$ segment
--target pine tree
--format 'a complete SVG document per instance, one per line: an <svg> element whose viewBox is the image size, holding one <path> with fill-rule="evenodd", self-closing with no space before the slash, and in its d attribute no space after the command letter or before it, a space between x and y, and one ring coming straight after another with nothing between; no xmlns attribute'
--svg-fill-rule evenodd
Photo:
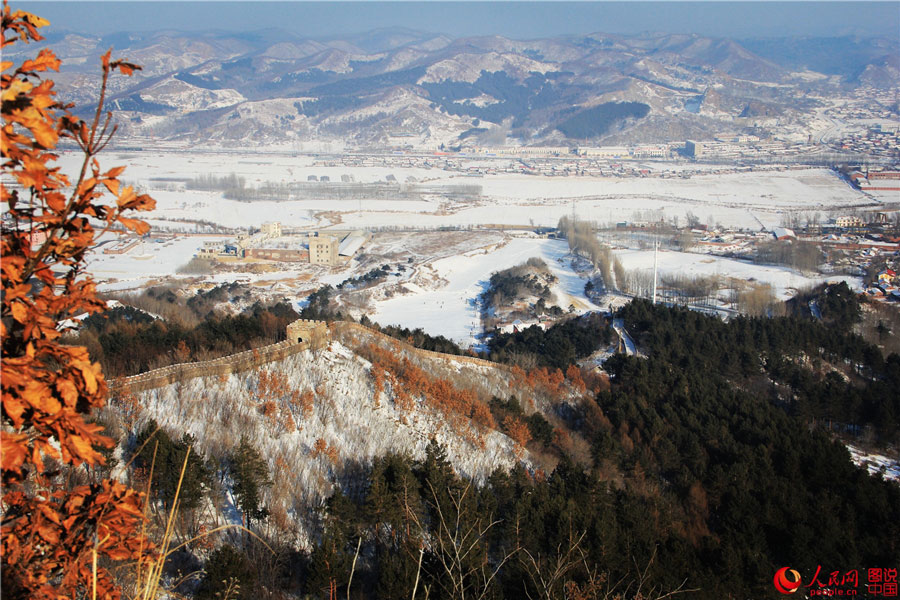
<svg viewBox="0 0 900 600"><path fill-rule="evenodd" d="M252 520L260 520L266 518L268 511L263 505L262 494L262 489L272 484L267 463L246 437L243 435L238 446L231 454L228 461L230 472L234 482L233 489L238 505L244 516L246 527L250 527Z"/></svg>
<svg viewBox="0 0 900 600"><path fill-rule="evenodd" d="M225 543L211 554L204 568L205 573L195 596L197 600L212 600L228 598L248 599L252 597L253 586L256 582L256 570L248 557L240 551Z"/></svg>
<svg viewBox="0 0 900 600"><path fill-rule="evenodd" d="M183 511L192 511L200 507L203 499L211 486L212 478L211 470L200 454L194 450L195 439L188 434L184 434L179 442L174 440L151 419L137 437L137 447L139 451L136 458L136 466L148 470L153 467L152 487L158 498L164 503L166 510L171 509L177 491L179 508ZM188 461L182 478L181 471L187 454ZM178 484L181 477L181 486L179 491Z"/></svg>

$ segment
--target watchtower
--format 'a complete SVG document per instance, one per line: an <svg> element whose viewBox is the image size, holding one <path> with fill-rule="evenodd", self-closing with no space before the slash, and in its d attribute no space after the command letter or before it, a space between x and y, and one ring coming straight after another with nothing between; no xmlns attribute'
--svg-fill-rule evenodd
<svg viewBox="0 0 900 600"><path fill-rule="evenodd" d="M286 329L287 341L293 343L309 342L311 347L316 347L328 338L328 330L325 322L305 319L299 319L287 325Z"/></svg>

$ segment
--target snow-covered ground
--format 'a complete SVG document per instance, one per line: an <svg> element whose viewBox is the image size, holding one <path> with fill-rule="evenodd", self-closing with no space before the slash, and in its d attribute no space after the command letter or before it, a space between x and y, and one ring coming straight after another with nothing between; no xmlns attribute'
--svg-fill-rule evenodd
<svg viewBox="0 0 900 600"><path fill-rule="evenodd" d="M407 284L408 294L376 303L373 320L383 325L398 324L412 328L420 327L430 334L441 335L458 342L464 347L476 344L476 337L480 330L480 309L478 297L485 290L491 273L523 263L533 256L543 258L559 281L552 290L556 297L556 303L566 308L573 303L579 310L598 309L584 295L585 280L575 273L565 256L569 250L565 241L527 238L511 238L507 244L492 248L485 248L436 261L422 268L420 279L428 279L437 282L432 290L413 284Z"/></svg>
<svg viewBox="0 0 900 600"><path fill-rule="evenodd" d="M870 474L875 475L881 473L884 479L900 482L900 461L894 460L879 454L870 454L852 445L846 444L853 462L859 466L867 469Z"/></svg>
<svg viewBox="0 0 900 600"><path fill-rule="evenodd" d="M812 287L822 282L845 281L853 289L862 290L862 278L849 276L806 276L787 267L761 265L739 260L708 255L670 251L660 251L658 257L658 271L660 275L715 276L767 283L774 287L777 298L784 300L789 299L798 290ZM653 272L654 252L650 250L626 250L618 249L613 251L626 270Z"/></svg>
<svg viewBox="0 0 900 600"><path fill-rule="evenodd" d="M689 179L582 177L549 177L518 175L489 175L476 180L489 202L445 215L418 215L416 221L425 226L455 225L460 226L489 223L555 226L561 216L575 212L579 218L605 223L636 220L635 212L660 211L665 218L678 217L683 224L689 211L705 222L711 218L727 227L770 228L780 225L785 211L826 212L846 209L872 201L865 195L851 188L834 174L824 169L809 169L801 171L695 175ZM353 226L386 225L396 221L396 215L378 212L372 207L371 212L344 216L344 222ZM456 181L460 179L445 179L434 183Z"/></svg>
<svg viewBox="0 0 900 600"><path fill-rule="evenodd" d="M754 228L778 226L785 211L830 212L870 203L875 199L851 187L827 169L733 173L709 173L698 167L690 178L551 177L534 175L490 174L474 179L453 172L409 166L322 166L314 156L265 153L144 151L132 153L110 154L101 158L104 168L122 164L129 165L122 178L148 189L158 201L158 209L147 216L160 222L169 219L204 220L231 227L254 227L271 220L280 220L285 227L319 226L314 215L322 210L342 213L343 227L371 227L409 225L429 227L460 226L491 223L551 226L574 209L579 217L606 223L635 220L635 211L660 211L667 218L677 217L683 221L689 211L705 222L710 218L726 226ZM399 182L414 181L437 185L479 185L483 195L475 206L470 201L462 205L422 201L362 200L313 200L278 202L239 202L225 200L219 192L173 191L185 181L203 175L225 176L233 173L244 178L249 188L268 182L281 183L306 182L310 176L327 176L336 183L346 174L357 182L383 182L391 175ZM64 152L59 162L64 172L74 173L79 167L77 154ZM679 171L685 165L659 163L652 166L655 171ZM491 164L474 158L473 164Z"/></svg>
<svg viewBox="0 0 900 600"><path fill-rule="evenodd" d="M243 202L225 199L221 193L189 190L175 192L171 191L149 190L158 205L149 215L150 219L167 228L179 227L178 221L205 221L231 228L259 227L264 221L279 220L294 227L315 226L313 211L324 209L313 206L307 206L302 202L281 203L271 201ZM185 223L183 227L193 229L193 223Z"/></svg>
<svg viewBox="0 0 900 600"><path fill-rule="evenodd" d="M812 212L873 202L872 198L851 188L830 171L819 169L717 174L714 169L690 165L691 178L556 177L496 174L471 179L450 171L403 166L403 157L396 157L399 166L346 166L310 155L200 151L145 150L140 152L112 152L101 158L104 169L125 163L124 180L147 189L157 200L157 208L144 216L157 231L194 229L199 221L243 230L277 219L285 229L398 227L432 228L494 224L555 226L561 216L572 215L604 223L635 220L647 215L684 218L689 211L702 220L752 228L777 225L786 209ZM383 324L399 324L446 336L467 346L475 342L480 329L478 298L491 274L536 256L545 258L559 280L556 303L565 310L572 304L578 312L597 308L583 295L584 282L561 257L568 251L564 242L510 237L501 233L470 231L471 245L457 241L433 241L430 234L405 234L431 240L415 251L416 239L385 235L395 247L379 247L379 235L362 251L387 262L410 260L410 270L397 275L370 294L375 313L368 316ZM203 175L223 176L235 173L248 184L306 182L310 176L327 176L336 183L346 174L355 182L426 181L431 185L481 186L482 196L461 201L374 199L335 200L319 199L242 202L224 199L220 192L178 191L188 179ZM228 239L224 237L181 236L157 242L154 236L118 256L103 253L113 245L111 241L91 252L89 268L104 290L136 289L150 281L173 276L206 241ZM371 262L352 261L348 266L331 269L304 264L258 264L251 273L229 271L203 277L206 281L220 283L241 279L281 297L302 296L325 283L335 284L373 268ZM687 253L661 252L659 269L662 274L717 275L771 283L780 298L832 277L809 277L781 267L765 267L734 260ZM616 250L617 256L629 272L652 269L652 251ZM78 168L77 155L65 152L60 161L63 170L72 173ZM654 163L653 172L685 170L688 165ZM463 162L498 165L487 159L473 157ZM859 287L858 279L846 278L853 287Z"/></svg>
<svg viewBox="0 0 900 600"><path fill-rule="evenodd" d="M103 251L111 248L116 244L115 237L107 237L88 255L87 266L88 270L98 282L108 281L100 288L105 290L135 287L148 280L172 275L181 266L188 262L205 241L223 241L229 238L207 237L177 237L173 239L156 238L152 237L139 242L123 254L107 254Z"/></svg>
<svg viewBox="0 0 900 600"><path fill-rule="evenodd" d="M206 242L222 242L234 238L211 235L182 235L159 237L151 235L120 254L108 254L103 251L115 247L117 238L108 235L88 254L87 261L88 270L102 292L140 289L152 281L171 281L175 278L197 278L192 274L177 275L179 268L187 264ZM303 263L293 267L272 267L266 272L226 272L203 275L204 281L219 284L240 280L260 286L274 286L284 281L304 277L309 278L309 274L323 269Z"/></svg>

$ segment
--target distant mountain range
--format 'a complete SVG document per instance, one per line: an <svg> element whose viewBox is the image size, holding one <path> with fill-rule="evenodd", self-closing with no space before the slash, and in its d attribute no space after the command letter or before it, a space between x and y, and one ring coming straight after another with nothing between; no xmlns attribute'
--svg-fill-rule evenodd
<svg viewBox="0 0 900 600"><path fill-rule="evenodd" d="M335 141L353 147L428 147L514 143L556 145L662 142L709 135L714 132L764 128L776 124L801 122L818 103L814 98L859 86L890 87L900 85L900 47L896 40L847 38L736 40L669 34L632 36L599 34L520 41L497 36L454 39L395 27L342 38L311 40L278 29L244 33L185 33L174 31L96 37L69 33L50 34L46 43L64 60L62 72L55 76L64 98L86 108L97 93L99 54L113 46L115 55L144 65L136 78L115 77L110 102L126 135L227 145ZM33 55L34 47L17 46L17 55Z"/></svg>

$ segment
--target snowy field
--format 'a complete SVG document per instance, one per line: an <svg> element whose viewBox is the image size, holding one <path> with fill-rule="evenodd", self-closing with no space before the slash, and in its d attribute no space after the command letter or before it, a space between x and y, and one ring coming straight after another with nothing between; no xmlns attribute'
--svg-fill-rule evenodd
<svg viewBox="0 0 900 600"><path fill-rule="evenodd" d="M401 183L409 176L413 176L418 180L433 179L443 172L436 170L416 168L318 166L314 164L316 158L310 155L293 156L281 153L250 152L246 153L230 152L153 150L149 149L138 152L125 152L109 151L100 156L100 162L104 169L119 165L128 165L122 179L142 182L151 180L188 179L207 174L219 176L234 174L245 179L249 187L265 182L283 183L307 180L309 175L328 176L332 182L339 181L343 174L353 175L357 182L385 181L387 175L394 175ZM74 173L80 165L78 154L66 151L61 157L60 164L66 173Z"/></svg>
<svg viewBox="0 0 900 600"><path fill-rule="evenodd" d="M523 263L533 256L543 258L559 281L552 291L556 297L556 303L566 308L573 303L579 310L598 309L584 295L585 280L572 271L569 260L562 258L569 252L565 241L540 239L515 238L494 250L484 249L436 261L425 267L444 283L438 289L425 289L411 284L407 286L411 293L379 302L371 319L383 325L399 324L411 328L421 327L428 333L447 337L466 347L477 344L476 336L480 331L480 322L478 296L486 289L490 275L494 272Z"/></svg>
<svg viewBox="0 0 900 600"><path fill-rule="evenodd" d="M283 154L143 151L131 153L111 153L101 158L105 169L119 164L129 165L122 178L149 190L158 202L158 209L147 217L161 224L180 219L207 221L230 227L254 227L271 220L280 220L285 227L311 227L327 225L316 216L322 212L340 213L344 226L365 227L416 225L428 227L461 226L490 223L554 226L562 215L576 211L579 217L606 223L635 219L635 211L661 211L665 217L683 219L689 211L705 222L710 216L723 225L756 229L780 225L784 211L831 213L879 201L900 200L900 192L874 198L853 189L830 171L823 169L710 174L698 168L690 179L675 178L555 177L502 174L473 178L442 170L413 167L323 166L314 164L314 156L288 156ZM360 183L383 182L391 175L399 182L414 181L437 185L481 185L483 197L474 207L470 201L459 206L428 201L352 200L257 201L252 203L225 200L219 192L165 191L201 175L225 176L233 173L245 179L249 188L268 182L282 183L305 182L309 176L327 176L336 183L345 175ZM79 167L75 153L64 153L59 162L64 172L74 173ZM685 166L660 163L655 170L673 170Z"/></svg>
<svg viewBox="0 0 900 600"><path fill-rule="evenodd" d="M879 454L870 454L852 445L847 444L847 448L851 455L853 462L862 468L866 468L871 475L881 474L885 480L890 480L900 483L900 462Z"/></svg>
<svg viewBox="0 0 900 600"><path fill-rule="evenodd" d="M489 202L445 215L420 215L416 217L425 226L456 225L460 226L489 223L555 226L561 216L576 213L579 218L605 223L634 220L637 211L661 211L666 218L677 217L684 224L689 211L705 222L711 217L726 227L771 228L780 225L785 211L819 212L826 213L869 203L872 199L850 187L831 172L823 169L810 169L802 171L696 175L689 179L572 177L550 177L505 175L487 176L476 180ZM367 213L344 216L344 222L356 226L389 224L396 216L373 211Z"/></svg>
<svg viewBox="0 0 900 600"><path fill-rule="evenodd" d="M316 226L310 207L301 206L301 203L280 203L268 201L262 201L251 203L225 199L220 193L190 190L177 192L154 190L149 191L157 203L157 207L150 215L151 226L161 226L165 228L176 228L180 225L192 230L195 226L190 223L183 224L178 221L206 221L231 228L259 227L264 221L279 220L294 227Z"/></svg>
<svg viewBox="0 0 900 600"><path fill-rule="evenodd" d="M639 219L641 213L685 220L689 211L705 222L756 229L780 224L784 211L827 212L874 202L872 198L854 190L828 170L815 169L727 174L685 164L654 164L655 171L693 168L691 178L553 177L501 174L472 178L434 168L322 166L314 156L262 153L158 151L108 153L101 162L104 168L128 164L123 179L146 189L157 199L156 211L143 215L155 229L150 239L120 255L104 254L111 242L91 252L89 267L103 290L137 289L152 281L171 279L206 241L223 240L227 237L183 236L155 241L162 230L194 231L203 222L238 229L259 227L263 222L277 220L287 229L408 227L429 228L491 224L555 226L564 214L606 223ZM565 310L572 304L578 312L595 308L582 293L585 281L571 270L563 242L512 237L495 232L470 232L453 243L446 234L409 234L411 239L379 233L364 251L379 260L404 262L411 252L411 270L391 280L393 297L381 292L372 295L373 321L415 327L456 340L466 346L475 343L480 327L478 299L491 273L521 263L534 255L545 259L559 279L557 304ZM242 202L224 199L220 192L176 191L190 178L209 175L221 176L233 173L245 179L249 187L269 182L288 183L326 176L336 183L345 175L360 183L383 182L391 175L399 182L414 181L435 185L478 185L483 195L463 201L369 199L339 200L320 199ZM208 282L246 281L270 296L301 298L324 283L337 284L374 267L354 260L346 267L331 269L304 264L258 264L251 273L230 270L203 277ZM664 252L660 255L661 274L728 276L771 283L780 298L787 298L795 291L834 277L808 277L780 267L764 267L706 255ZM652 251L620 250L616 253L629 272L652 269ZM65 152L59 162L66 173L78 170L77 155ZM419 242L432 235L443 236L438 242ZM849 278L850 286L859 287L859 279ZM472 159L472 164L487 164L491 161ZM390 240L390 248L378 239Z"/></svg>
<svg viewBox="0 0 900 600"><path fill-rule="evenodd" d="M115 246L117 238L113 237L107 238L88 255L87 268L97 281L109 283L100 286L101 290L123 289L137 286L148 280L173 275L178 268L188 262L205 241L223 241L228 238L204 236L202 237L179 237L174 239L150 238L138 243L123 254L107 254L103 251Z"/></svg>
<svg viewBox="0 0 900 600"><path fill-rule="evenodd" d="M658 270L661 277L666 275L699 276L720 276L724 278L730 277L747 281L754 281L770 284L774 289L776 296L783 301L789 299L799 290L809 288L824 282L846 281L851 288L861 291L862 285L861 278L849 276L809 276L803 275L786 267L760 265L745 261L707 255L672 251L659 251ZM652 274L655 253L651 250L620 250L612 251L627 271L643 271Z"/></svg>

